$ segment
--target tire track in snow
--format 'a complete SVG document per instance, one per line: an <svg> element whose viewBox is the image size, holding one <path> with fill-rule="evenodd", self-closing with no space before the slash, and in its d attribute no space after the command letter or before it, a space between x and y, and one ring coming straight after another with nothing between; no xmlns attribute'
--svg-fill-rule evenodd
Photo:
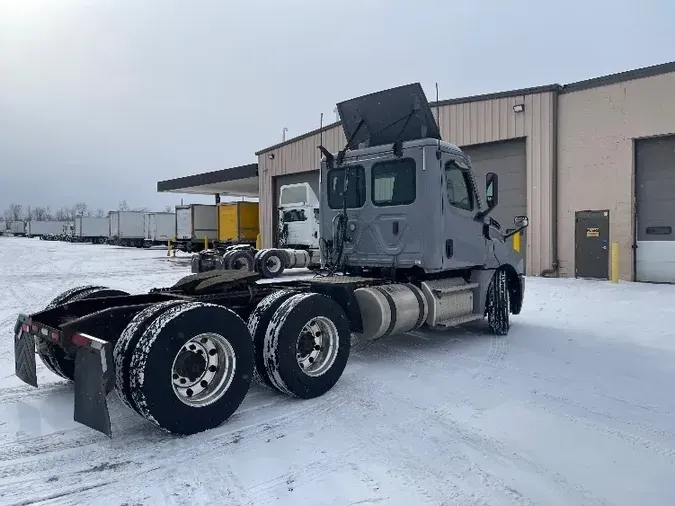
<svg viewBox="0 0 675 506"><path fill-rule="evenodd" d="M27 449L24 441L16 441L13 456L16 460L27 454L40 458L6 461L0 468L0 487L11 486L11 494L20 497L35 488L38 483L46 483L54 473L54 469L59 469L59 486L68 486L72 484L95 484L99 478L95 477L82 478L83 465L97 467L107 463L123 461L130 446L134 448L133 457L135 461L133 466L127 465L116 468L110 472L116 477L115 482L136 481L139 475L148 475L145 480L163 481L160 475L167 475L168 468L150 469L153 461L171 462L171 470L182 464L193 467L196 462L205 462L205 467L210 469L210 461L226 453L230 459L239 454L246 454L252 445L259 444L261 440L277 439L306 430L307 423L297 423L307 420L306 413L310 411L321 420L327 422L324 426L331 426L330 412L344 405L338 397L325 402L297 401L307 405L286 414L269 419L257 421L251 425L214 435L212 431L182 438L168 435L158 429L147 430L149 425L144 421L136 427L134 436L106 442L102 444L100 436L82 446L82 439L69 440L66 434L61 434L65 448L49 443L49 437L43 437L39 448ZM0 447L0 454L6 454L8 444ZM194 448L198 448L198 454L195 459ZM236 413L229 421L235 421ZM97 490L97 498L103 492ZM120 494L117 489L111 494Z"/></svg>

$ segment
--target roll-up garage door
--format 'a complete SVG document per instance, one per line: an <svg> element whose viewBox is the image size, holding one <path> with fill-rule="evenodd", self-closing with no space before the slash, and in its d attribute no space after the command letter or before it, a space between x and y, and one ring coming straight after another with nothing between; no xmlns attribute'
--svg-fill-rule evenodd
<svg viewBox="0 0 675 506"><path fill-rule="evenodd" d="M514 228L513 221L515 216L527 215L526 143L524 139L463 147L463 151L470 157L477 183L481 189L481 195L484 195L485 176L489 172L495 172L499 177L499 203L491 216L500 223L503 229L507 231ZM526 245L526 229L521 237L521 252L525 259Z"/></svg>
<svg viewBox="0 0 675 506"><path fill-rule="evenodd" d="M638 281L675 283L675 136L670 136L635 141L636 199L637 203L636 232L636 277Z"/></svg>

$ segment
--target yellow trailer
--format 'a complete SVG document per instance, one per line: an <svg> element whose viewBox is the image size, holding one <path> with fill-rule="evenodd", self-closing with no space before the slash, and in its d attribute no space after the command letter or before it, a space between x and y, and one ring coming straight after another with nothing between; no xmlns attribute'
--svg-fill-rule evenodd
<svg viewBox="0 0 675 506"><path fill-rule="evenodd" d="M255 244L259 233L259 204L256 202L247 202L239 201L218 204L218 242L223 243L250 243Z"/></svg>

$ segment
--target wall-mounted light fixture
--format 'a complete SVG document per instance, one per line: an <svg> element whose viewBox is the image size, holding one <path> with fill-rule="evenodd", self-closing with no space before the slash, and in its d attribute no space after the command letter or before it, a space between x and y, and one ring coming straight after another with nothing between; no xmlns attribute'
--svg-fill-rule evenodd
<svg viewBox="0 0 675 506"><path fill-rule="evenodd" d="M513 107L513 112L516 113L520 113L524 111L524 104L515 104Z"/></svg>
<svg viewBox="0 0 675 506"><path fill-rule="evenodd" d="M268 157L271 161L272 160L275 158L275 154L274 153L270 153L269 155L268 153Z"/></svg>

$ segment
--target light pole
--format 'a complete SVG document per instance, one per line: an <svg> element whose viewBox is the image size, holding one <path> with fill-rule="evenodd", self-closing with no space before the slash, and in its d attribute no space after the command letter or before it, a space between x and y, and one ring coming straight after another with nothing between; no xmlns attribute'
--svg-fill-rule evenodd
<svg viewBox="0 0 675 506"><path fill-rule="evenodd" d="M288 130L288 128L286 127L284 127L282 133L282 142L285 142L286 134L286 133Z"/></svg>

